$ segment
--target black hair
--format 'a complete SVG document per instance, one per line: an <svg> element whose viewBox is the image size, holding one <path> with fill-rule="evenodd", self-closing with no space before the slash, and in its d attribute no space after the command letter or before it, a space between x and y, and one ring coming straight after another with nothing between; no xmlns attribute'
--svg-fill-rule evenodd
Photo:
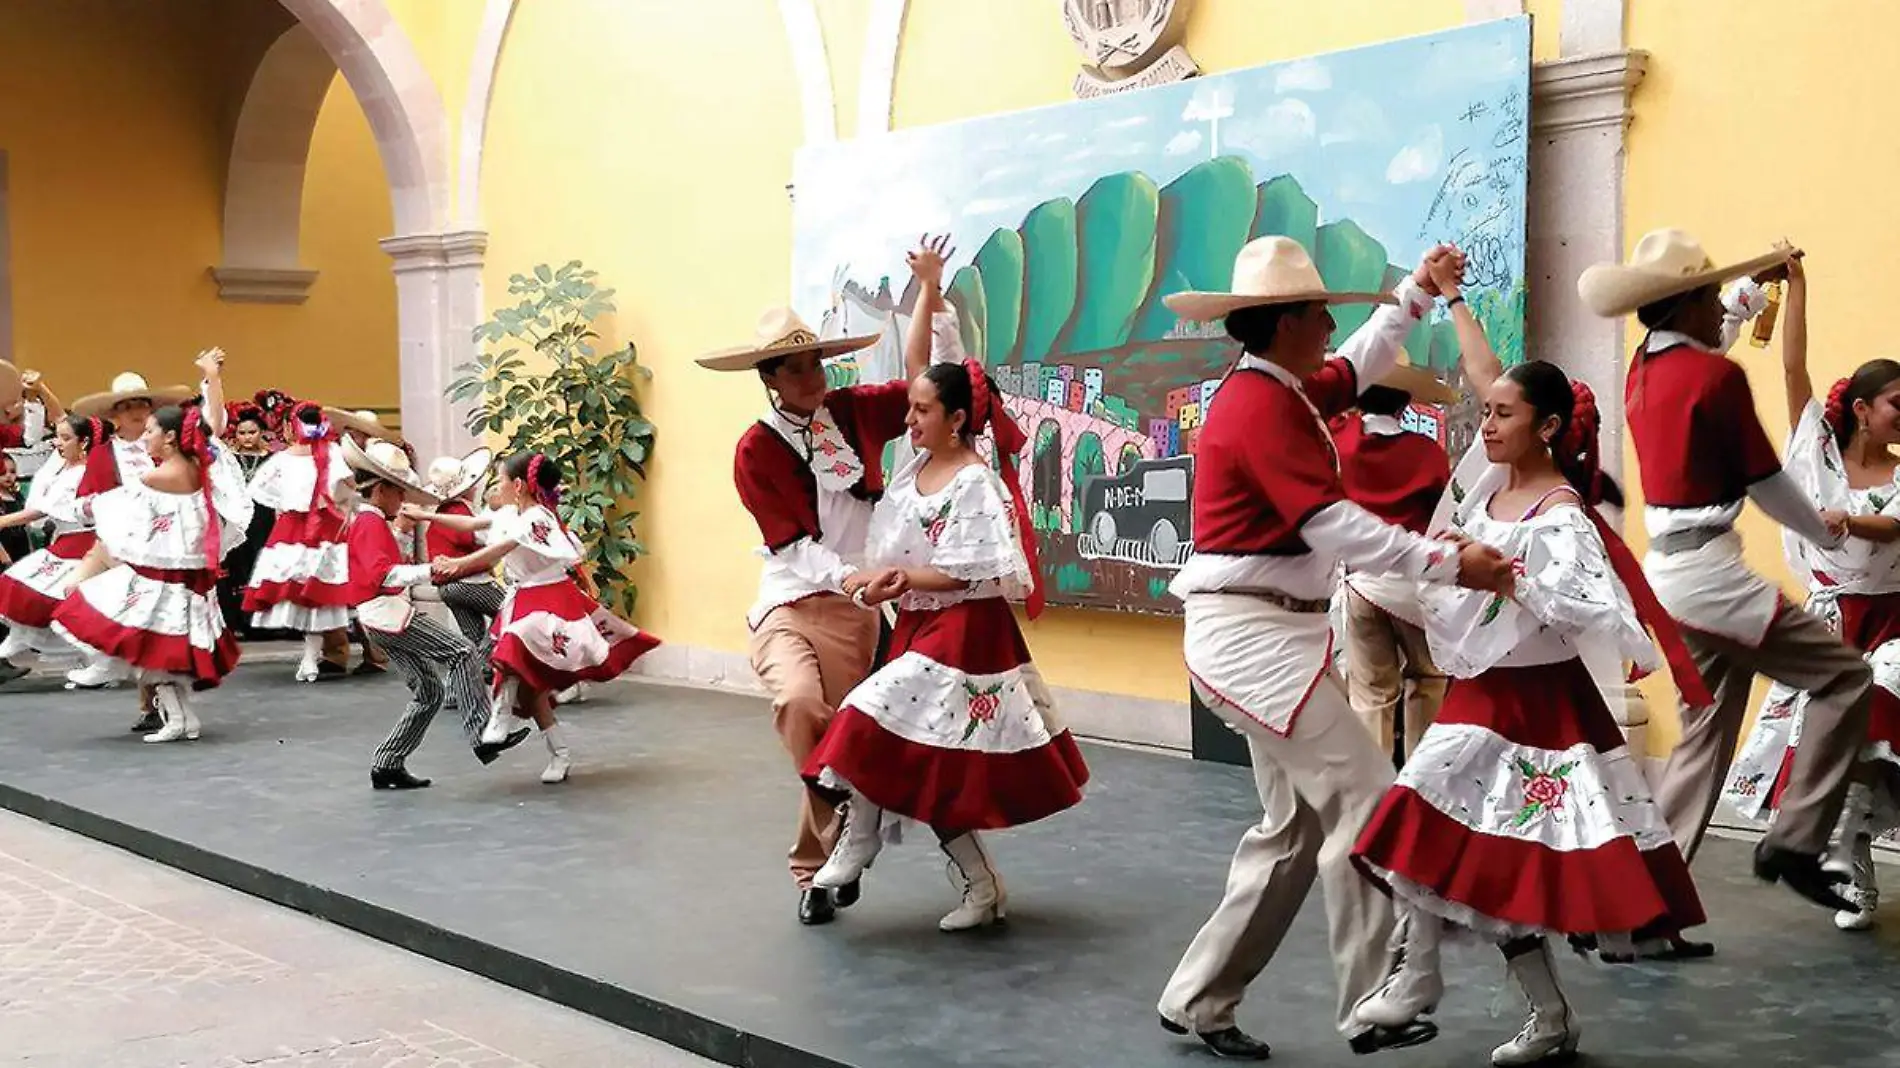
<svg viewBox="0 0 1900 1068"><path fill-rule="evenodd" d="M314 427L319 425L325 420L325 414L321 407L316 405L309 405L299 409L296 413L297 419L306 425Z"/></svg>
<svg viewBox="0 0 1900 1068"><path fill-rule="evenodd" d="M1404 411L1412 403L1412 395L1406 391L1387 386L1374 385L1366 388L1359 396L1356 406L1365 414L1388 416L1396 416Z"/></svg>
<svg viewBox="0 0 1900 1068"><path fill-rule="evenodd" d="M1649 330L1665 329L1680 309L1708 300L1712 291L1719 301L1720 286L1712 284L1667 297L1639 307L1636 312L1639 323Z"/></svg>
<svg viewBox="0 0 1900 1068"><path fill-rule="evenodd" d="M89 448L96 443L93 439L94 423L91 418L75 415L67 415L63 421L71 433L84 445ZM108 434L112 432L112 424L106 420L101 420L99 424L102 431Z"/></svg>
<svg viewBox="0 0 1900 1068"><path fill-rule="evenodd" d="M169 405L155 410L152 417L165 432L182 437L185 414L185 407L178 405Z"/></svg>
<svg viewBox="0 0 1900 1068"><path fill-rule="evenodd" d="M1900 362L1891 359L1879 358L1864 363L1849 377L1836 384L1826 399L1824 412L1839 448L1846 449L1859 425L1852 408L1857 401L1869 402L1900 381Z"/></svg>
<svg viewBox="0 0 1900 1068"><path fill-rule="evenodd" d="M967 440L974 433L973 390L969 371L963 363L941 363L930 366L922 376L933 384L942 407L947 421L953 412L962 412L965 418L959 436Z"/></svg>
<svg viewBox="0 0 1900 1068"><path fill-rule="evenodd" d="M780 370L794 353L786 353L765 359L756 365L755 368L762 380L768 379Z"/></svg>
<svg viewBox="0 0 1900 1068"><path fill-rule="evenodd" d="M1301 316L1314 307L1316 302L1301 302L1253 306L1237 309L1225 318L1224 325L1230 337L1250 353L1263 353L1272 346L1281 318Z"/></svg>
<svg viewBox="0 0 1900 1068"><path fill-rule="evenodd" d="M1599 418L1592 394L1583 409L1579 410L1576 388L1566 374L1553 363L1532 359L1505 370L1504 377L1516 384L1538 422L1554 417L1559 421L1551 443L1551 453L1559 471L1588 504L1604 503L1621 508L1624 499L1615 481L1601 472L1597 450Z"/></svg>
<svg viewBox="0 0 1900 1068"><path fill-rule="evenodd" d="M246 406L239 409L231 421L234 428L238 424L248 422L256 424L261 431L268 431L268 420L262 409L254 406Z"/></svg>
<svg viewBox="0 0 1900 1068"><path fill-rule="evenodd" d="M506 478L527 480L534 460L539 457L542 461L530 486L538 497L559 487L561 480L561 474L555 461L541 453L524 451L513 454L504 459L501 464L502 473Z"/></svg>

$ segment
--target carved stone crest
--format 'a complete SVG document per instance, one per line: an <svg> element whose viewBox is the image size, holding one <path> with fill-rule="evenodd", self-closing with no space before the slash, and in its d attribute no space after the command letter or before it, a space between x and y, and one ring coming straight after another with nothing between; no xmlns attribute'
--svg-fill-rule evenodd
<svg viewBox="0 0 1900 1068"><path fill-rule="evenodd" d="M1140 87L1184 80L1200 73L1197 65L1180 44L1192 0L1064 0L1063 13L1066 30L1084 54L1084 68L1077 76L1073 88L1079 98L1089 98Z"/></svg>

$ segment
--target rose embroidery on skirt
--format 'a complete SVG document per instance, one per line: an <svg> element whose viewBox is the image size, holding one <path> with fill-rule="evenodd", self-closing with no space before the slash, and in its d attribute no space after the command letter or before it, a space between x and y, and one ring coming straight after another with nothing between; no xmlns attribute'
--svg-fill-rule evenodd
<svg viewBox="0 0 1900 1068"><path fill-rule="evenodd" d="M999 683L986 689L980 689L966 680L964 686L968 702L968 719L961 740L967 743L979 728L994 721L1001 709L1003 684Z"/></svg>
<svg viewBox="0 0 1900 1068"><path fill-rule="evenodd" d="M1517 770L1524 777L1523 790L1525 801L1511 822L1512 827L1521 827L1541 815L1553 812L1560 806L1568 790L1567 778L1576 765L1574 761L1565 763L1548 772L1541 771L1527 760L1519 757L1515 762Z"/></svg>

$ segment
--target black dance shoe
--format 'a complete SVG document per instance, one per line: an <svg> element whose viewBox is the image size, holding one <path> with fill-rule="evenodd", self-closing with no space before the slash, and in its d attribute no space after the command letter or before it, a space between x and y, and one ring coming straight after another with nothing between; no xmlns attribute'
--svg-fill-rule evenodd
<svg viewBox="0 0 1900 1068"><path fill-rule="evenodd" d="M473 747L474 756L484 765L491 764L504 752L518 745L528 737L531 733L529 728L519 728L509 734L505 741L498 743L479 743Z"/></svg>
<svg viewBox="0 0 1900 1068"><path fill-rule="evenodd" d="M156 710L149 710L144 712L140 719L130 728L130 733L141 734L151 734L163 728L163 719Z"/></svg>
<svg viewBox="0 0 1900 1068"><path fill-rule="evenodd" d="M28 668L20 666L6 660L0 660L0 685L12 682L24 677L30 673Z"/></svg>
<svg viewBox="0 0 1900 1068"><path fill-rule="evenodd" d="M850 907L858 902L861 896L861 880L854 880L850 883L833 891L832 895L835 906L841 909Z"/></svg>
<svg viewBox="0 0 1900 1068"><path fill-rule="evenodd" d="M797 914L800 924L810 926L827 924L836 918L836 908L831 891L813 887L801 891Z"/></svg>
<svg viewBox="0 0 1900 1068"><path fill-rule="evenodd" d="M1201 1032L1196 1035L1211 1053L1220 1058L1239 1060L1266 1060L1270 1058L1270 1045L1248 1035L1236 1026L1208 1032ZM1162 1016L1159 1021L1162 1028L1171 1034L1184 1035L1189 1034L1189 1029Z"/></svg>
<svg viewBox="0 0 1900 1068"><path fill-rule="evenodd" d="M1415 1021L1398 1027L1377 1026L1353 1036L1348 1042L1353 1054L1366 1055L1388 1050L1407 1048L1424 1044L1438 1036L1438 1027L1429 1021Z"/></svg>
<svg viewBox="0 0 1900 1068"><path fill-rule="evenodd" d="M426 788L431 785L431 780L414 776L403 767L387 769L371 769L370 780L374 789L379 790L391 789L396 790L406 790Z"/></svg>
<svg viewBox="0 0 1900 1068"><path fill-rule="evenodd" d="M1842 897L1835 887L1847 881L1847 874L1824 869L1819 856L1803 854L1770 845L1765 840L1756 847L1753 860L1754 875L1764 882L1783 882L1794 892L1816 904L1833 911L1857 912L1859 908Z"/></svg>

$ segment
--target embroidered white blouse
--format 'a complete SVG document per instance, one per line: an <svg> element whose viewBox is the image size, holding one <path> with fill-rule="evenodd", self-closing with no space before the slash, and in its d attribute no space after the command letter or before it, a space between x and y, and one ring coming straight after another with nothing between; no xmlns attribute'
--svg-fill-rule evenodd
<svg viewBox="0 0 1900 1068"><path fill-rule="evenodd" d="M490 545L513 540L517 545L503 560L504 575L511 584L522 586L546 585L567 579L567 572L583 557L583 547L573 535L562 528L552 513L542 506L536 505L523 510L504 509L493 513L493 523L489 530Z"/></svg>
<svg viewBox="0 0 1900 1068"><path fill-rule="evenodd" d="M1900 483L1853 490L1849 485L1845 464L1820 402L1811 399L1786 444L1783 468L1819 509L1843 511L1853 515L1900 517ZM1817 571L1842 593L1861 594L1900 592L1900 542L1880 543L1850 536L1839 549L1824 549L1784 529L1783 546L1792 570L1806 581L1817 581Z"/></svg>
<svg viewBox="0 0 1900 1068"><path fill-rule="evenodd" d="M165 569L202 570L206 568L205 541L212 522L219 522L221 557L243 542L255 505L245 491L244 474L228 449L213 445L213 460L201 474L211 482L213 515L207 513L201 492L175 493L154 490L137 478L92 498L92 512L99 538L112 558L120 563Z"/></svg>
<svg viewBox="0 0 1900 1068"><path fill-rule="evenodd" d="M77 491L85 473L86 466L83 462L53 470L50 464L37 474L30 485L24 506L26 510L40 512L53 520L55 536L90 528L92 524L77 499Z"/></svg>
<svg viewBox="0 0 1900 1068"><path fill-rule="evenodd" d="M1019 598L1030 590L1033 579L1017 534L1006 488L999 477L984 463L964 465L936 493L924 494L917 485L917 475L931 454L922 452L896 474L875 510L868 535L867 558L871 567L931 567L970 585L955 591L910 591L898 598L898 610L929 611L976 598Z"/></svg>
<svg viewBox="0 0 1900 1068"><path fill-rule="evenodd" d="M301 455L284 450L275 453L261 464L250 481L249 494L256 503L279 512L309 512L318 477L315 455ZM342 456L340 448L332 447L326 459L326 469L333 487L351 476Z"/></svg>

